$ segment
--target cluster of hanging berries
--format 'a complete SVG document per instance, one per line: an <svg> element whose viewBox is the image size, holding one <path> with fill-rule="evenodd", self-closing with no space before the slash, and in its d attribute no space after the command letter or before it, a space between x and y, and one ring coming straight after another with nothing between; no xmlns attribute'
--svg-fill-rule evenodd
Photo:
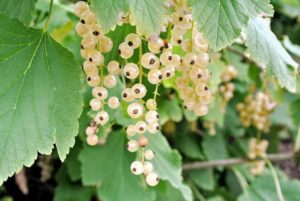
<svg viewBox="0 0 300 201"><path fill-rule="evenodd" d="M252 175L261 175L263 172L265 165L265 160L267 156L266 152L269 144L268 141L264 140L258 140L254 138L251 138L249 142L249 146L248 157L249 159L254 160L249 164L250 166L250 171Z"/></svg>
<svg viewBox="0 0 300 201"><path fill-rule="evenodd" d="M227 105L229 101L233 98L234 94L235 87L231 80L235 79L237 76L237 71L234 67L234 66L229 65L226 69L222 74L221 77L222 83L219 87L219 91L222 99L223 107L223 112L225 112L226 105Z"/></svg>
<svg viewBox="0 0 300 201"><path fill-rule="evenodd" d="M240 119L243 125L243 126L248 127L252 125L253 126L260 131L264 132L268 132L270 127L269 116L272 112L276 106L276 102L272 101L270 96L266 93L262 92L255 93L257 94L255 95L248 95L245 99L243 103L238 103L237 108L240 114Z"/></svg>
<svg viewBox="0 0 300 201"><path fill-rule="evenodd" d="M170 5L174 7L174 12L169 19L173 27L171 41L174 46L180 46L185 53L181 60L180 65L177 66L176 70L182 73L176 79L175 83L180 97L183 101L185 108L194 112L198 116L202 116L208 113L208 106L212 101L212 97L213 95L208 86L211 76L210 72L207 68L209 62L208 47L208 43L200 32L197 31L197 25L192 20L192 16L190 8L187 6L185 0L180 2L174 2Z"/></svg>
<svg viewBox="0 0 300 201"><path fill-rule="evenodd" d="M83 2L78 2L75 7L75 14L80 18L80 22L76 26L77 33L82 37L81 46L81 55L85 60L83 64L83 69L87 76L86 80L88 85L93 87L92 92L93 98L90 102L91 109L95 112L95 116L86 129L87 139L87 143L92 146L98 144L99 140L97 134L100 126L104 126L109 120L109 114L104 109L105 105L113 109L117 109L120 105L120 100L115 96L109 97L108 89L115 87L117 83L117 80L115 76L119 74L119 67L115 65L111 65L108 69L108 74L104 76L104 57L102 53L110 52L113 46L113 41L101 32L101 28L97 21L96 17L89 7L87 3Z"/></svg>
<svg viewBox="0 0 300 201"><path fill-rule="evenodd" d="M126 133L129 140L127 144L127 148L129 152L137 152L138 159L132 163L130 168L133 174L138 175L144 175L148 185L153 186L157 185L159 181L158 175L154 172L154 168L151 162L155 155L153 150L149 149L149 143L148 136L160 132L159 117L156 100L158 93L158 88L162 82L175 76L178 70L178 76L175 83L180 96L184 101L186 108L193 111L199 116L205 115L208 111L208 105L212 100L212 94L208 87L208 83L211 75L207 68L209 61L209 57L207 53L208 45L202 34L198 32L196 26L192 21L191 16L191 12L184 0L180 3L170 3L175 11L171 16L167 17L165 30L166 32L168 27L168 37L163 39L158 34L154 34L147 38L142 38L138 33L131 33L126 36L124 41L119 45L118 50L119 55L123 60L122 62L111 60L105 66L103 53L110 52L113 46L113 41L102 33L101 27L97 22L96 18L86 2L78 2L75 7L75 14L80 17L80 21L76 27L77 33L83 38L81 44L81 54L85 61L83 65L83 69L87 76L87 84L93 88L92 92L93 98L90 102L91 110L94 111L94 116L86 129L87 139L87 143L92 146L96 145L100 143L97 135L99 128L111 121L108 112L105 111L106 105L112 109L118 109L121 101L127 106L127 115L134 120L132 124L128 125L126 129ZM124 87L120 96L120 100L118 97L110 95L110 89L116 86L119 78L122 78ZM147 89L143 81L144 76L148 82L156 87L152 97L147 94ZM130 21L130 16L122 14L120 18L120 24L127 23L135 24ZM184 52L184 56L174 53L173 46L181 47ZM134 53L138 53L139 57L138 62L132 62ZM147 45L149 52L145 52L143 46ZM120 64L125 62L125 66Z"/></svg>

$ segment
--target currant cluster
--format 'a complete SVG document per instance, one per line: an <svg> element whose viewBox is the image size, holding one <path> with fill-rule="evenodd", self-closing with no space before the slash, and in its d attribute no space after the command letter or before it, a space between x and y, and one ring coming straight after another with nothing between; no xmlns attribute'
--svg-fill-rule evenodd
<svg viewBox="0 0 300 201"><path fill-rule="evenodd" d="M255 96L251 95L248 95L243 103L238 103L237 108L240 113L240 119L243 125L243 126L248 127L252 125L257 129L260 131L264 132L268 132L270 124L269 120L269 116L276 106L276 104L267 93L262 92L258 92Z"/></svg>
<svg viewBox="0 0 300 201"><path fill-rule="evenodd" d="M237 70L232 66L231 65L226 68L226 70L222 73L221 77L222 83L219 87L219 91L221 95L223 104L224 106L224 108L233 97L234 90L235 88L233 82L232 84L232 80L236 78L237 74Z"/></svg>
<svg viewBox="0 0 300 201"><path fill-rule="evenodd" d="M173 27L172 31L171 42L174 46L180 46L185 53L176 69L181 73L176 79L175 84L179 93L179 97L183 100L185 108L194 112L198 116L202 116L208 113L208 106L212 101L213 93L209 90L208 85L211 77L211 73L207 68L209 62L208 47L208 43L200 32L197 31L197 25L192 20L192 16L190 8L187 5L185 1L176 1L178 2L173 2L174 12L171 16L170 21Z"/></svg>
<svg viewBox="0 0 300 201"><path fill-rule="evenodd" d="M248 158L252 160L259 159L250 163L250 170L251 174L255 175L259 175L262 174L265 166L265 161L262 159L265 159L267 155L266 152L269 143L265 140L258 140L255 138L251 138L249 142L249 145Z"/></svg>
<svg viewBox="0 0 300 201"><path fill-rule="evenodd" d="M120 73L119 65L115 63L110 64L107 69L108 71L107 75L104 75L104 57L102 53L111 51L113 44L112 40L106 36L101 32L101 28L97 21L96 17L89 7L87 3L83 2L78 2L75 6L75 14L80 18L80 22L76 26L77 33L83 38L81 42L81 55L85 60L83 64L83 69L87 76L86 81L89 86L93 87L92 92L93 98L90 102L91 109L96 113L95 116L86 129L87 139L87 143L93 146L99 143L99 140L97 134L100 126L104 126L109 120L109 114L104 109L106 104L113 109L117 109L120 105L120 100L115 96L109 97L108 89L115 87L117 83L116 75Z"/></svg>

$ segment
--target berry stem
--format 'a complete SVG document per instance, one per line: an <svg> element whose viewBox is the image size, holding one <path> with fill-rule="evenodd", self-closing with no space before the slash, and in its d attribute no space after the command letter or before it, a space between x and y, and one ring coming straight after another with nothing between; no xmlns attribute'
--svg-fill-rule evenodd
<svg viewBox="0 0 300 201"><path fill-rule="evenodd" d="M143 54L142 47L142 42L141 45L139 47L139 68L140 72L139 77L139 83L142 83L143 75L143 69L141 61L142 55Z"/></svg>
<svg viewBox="0 0 300 201"><path fill-rule="evenodd" d="M49 9L48 16L45 23L44 27L44 31L47 31L48 27L52 12L53 8L53 0L51 0L50 3Z"/></svg>
<svg viewBox="0 0 300 201"><path fill-rule="evenodd" d="M154 99L153 97L154 101L156 101L156 97L159 95L158 92L159 84L156 84L155 90L154 93Z"/></svg>

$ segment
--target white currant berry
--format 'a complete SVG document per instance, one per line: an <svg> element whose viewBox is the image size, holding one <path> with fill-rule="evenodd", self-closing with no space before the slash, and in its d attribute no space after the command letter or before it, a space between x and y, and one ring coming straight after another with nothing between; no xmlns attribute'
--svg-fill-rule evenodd
<svg viewBox="0 0 300 201"><path fill-rule="evenodd" d="M87 82L89 86L94 87L100 84L100 77L97 75L89 75L87 78Z"/></svg>
<svg viewBox="0 0 300 201"><path fill-rule="evenodd" d="M94 49L96 46L97 42L93 37L87 36L86 38L85 36L81 42L81 49L87 50L90 49Z"/></svg>
<svg viewBox="0 0 300 201"><path fill-rule="evenodd" d="M109 121L109 114L105 111L101 111L97 113L94 120L98 123L103 126L104 125Z"/></svg>
<svg viewBox="0 0 300 201"><path fill-rule="evenodd" d="M160 56L160 63L161 61L162 65L166 65L164 66L171 64L171 63L173 60L173 55L171 51L167 51L163 52Z"/></svg>
<svg viewBox="0 0 300 201"><path fill-rule="evenodd" d="M84 12L88 12L90 10L88 5L87 3L83 1L80 1L76 3L74 9L74 13L78 16L80 17Z"/></svg>
<svg viewBox="0 0 300 201"><path fill-rule="evenodd" d="M168 79L174 76L175 74L176 69L175 68L175 67L170 65L168 66L167 66L162 69L161 70L163 77L164 80Z"/></svg>
<svg viewBox="0 0 300 201"><path fill-rule="evenodd" d="M130 88L125 88L122 92L122 99L127 102L132 102L134 99L134 97Z"/></svg>
<svg viewBox="0 0 300 201"><path fill-rule="evenodd" d="M199 104L195 104L193 109L196 115L199 116L203 116L207 114L208 112L208 107L207 105L203 105L198 103Z"/></svg>
<svg viewBox="0 0 300 201"><path fill-rule="evenodd" d="M102 87L94 87L92 91L93 96L98 99L101 100L105 100L108 96L108 92L106 88Z"/></svg>
<svg viewBox="0 0 300 201"><path fill-rule="evenodd" d="M197 55L196 66L201 68L205 68L209 63L210 60L209 57L208 53L201 53Z"/></svg>
<svg viewBox="0 0 300 201"><path fill-rule="evenodd" d="M107 69L110 74L115 75L119 75L121 71L121 67L118 61L110 61L107 66Z"/></svg>
<svg viewBox="0 0 300 201"><path fill-rule="evenodd" d="M183 40L183 39L182 35L178 34L174 34L174 36L173 34L171 38L171 42L174 46L178 46L182 44Z"/></svg>
<svg viewBox="0 0 300 201"><path fill-rule="evenodd" d="M144 174L146 175L152 172L153 172L154 169L152 163L147 161L148 162L144 162Z"/></svg>
<svg viewBox="0 0 300 201"><path fill-rule="evenodd" d="M154 134L155 134L159 131L160 127L158 123L156 122L152 122L154 123L150 123L147 128L149 133Z"/></svg>
<svg viewBox="0 0 300 201"><path fill-rule="evenodd" d="M119 108L120 104L120 102L118 98L114 96L113 96L109 98L108 101L108 105L111 109L115 109Z"/></svg>
<svg viewBox="0 0 300 201"><path fill-rule="evenodd" d="M93 38L98 40L100 36L102 37L100 25L96 24L89 26L89 30L90 34L94 37ZM98 44L100 45L99 42Z"/></svg>
<svg viewBox="0 0 300 201"><path fill-rule="evenodd" d="M153 151L149 149L145 151L145 156L146 160L152 160L153 159L155 155Z"/></svg>
<svg viewBox="0 0 300 201"><path fill-rule="evenodd" d="M141 60L141 64L147 69L159 68L160 64L160 62L158 58L152 53L148 52L149 53L145 53L142 57Z"/></svg>
<svg viewBox="0 0 300 201"><path fill-rule="evenodd" d="M129 46L135 49L139 47L141 44L141 40L140 36L134 33L131 33L127 35L125 39L126 43L127 41L128 46Z"/></svg>
<svg viewBox="0 0 300 201"><path fill-rule="evenodd" d="M92 135L96 134L97 130L97 127L92 126L88 126L85 131L86 135L89 135L87 136Z"/></svg>
<svg viewBox="0 0 300 201"><path fill-rule="evenodd" d="M110 88L112 88L116 86L117 82L116 77L114 75L108 74L108 75L104 77L103 83L105 87Z"/></svg>
<svg viewBox="0 0 300 201"><path fill-rule="evenodd" d="M186 66L191 67L195 66L196 64L197 59L197 55L194 53L189 53L185 55L183 59L183 62Z"/></svg>
<svg viewBox="0 0 300 201"><path fill-rule="evenodd" d="M137 141L135 140L130 140L127 144L127 150L130 152L136 152L138 150L139 146Z"/></svg>
<svg viewBox="0 0 300 201"><path fill-rule="evenodd" d="M138 133L145 133L147 130L147 123L144 121L138 121L135 125Z"/></svg>
<svg viewBox="0 0 300 201"><path fill-rule="evenodd" d="M146 183L150 186L155 186L159 183L159 179L156 173L153 172L149 173L146 177Z"/></svg>
<svg viewBox="0 0 300 201"><path fill-rule="evenodd" d="M137 131L136 126L134 125L129 125L126 129L126 133L128 137L131 137L136 135Z"/></svg>
<svg viewBox="0 0 300 201"><path fill-rule="evenodd" d="M96 135L90 135L88 136L87 137L87 144L91 146L94 146L98 144L99 140L98 136Z"/></svg>
<svg viewBox="0 0 300 201"><path fill-rule="evenodd" d="M110 52L113 46L113 42L110 38L105 36L101 36L99 39L99 51L102 52Z"/></svg>
<svg viewBox="0 0 300 201"><path fill-rule="evenodd" d="M151 69L148 73L147 77L149 82L152 84L159 84L163 78L162 72L158 69Z"/></svg>
<svg viewBox="0 0 300 201"><path fill-rule="evenodd" d="M129 63L125 65L123 70L123 74L124 74L126 78L130 79L134 79L138 77L140 72L139 73L139 68L136 64L132 63Z"/></svg>
<svg viewBox="0 0 300 201"><path fill-rule="evenodd" d="M102 108L102 104L101 100L95 98L91 99L90 104L90 105L93 111L98 111Z"/></svg>
<svg viewBox="0 0 300 201"><path fill-rule="evenodd" d="M182 46L181 46L184 51L187 52L191 52L193 48L193 44L192 40L188 39L187 39L183 41Z"/></svg>
<svg viewBox="0 0 300 201"><path fill-rule="evenodd" d="M135 119L141 117L143 114L143 107L140 103L136 102L132 103L128 106L127 111L128 115L133 118Z"/></svg>
<svg viewBox="0 0 300 201"><path fill-rule="evenodd" d="M131 57L132 57L133 53L134 53L134 49L131 47L125 42L124 42L120 44L119 49L119 53L122 58L127 59Z"/></svg>
<svg viewBox="0 0 300 201"><path fill-rule="evenodd" d="M146 102L146 108L149 110L156 110L157 108L157 104L155 100L153 99L148 99Z"/></svg>
<svg viewBox="0 0 300 201"><path fill-rule="evenodd" d="M164 41L160 38L156 39L155 41L151 41L151 39L148 43L148 48L152 53L157 54L161 52L164 48Z"/></svg>
<svg viewBox="0 0 300 201"><path fill-rule="evenodd" d="M91 25L95 24L96 20L96 19L95 15L91 12L89 11L85 11L87 12L82 13L80 20L81 23L87 25Z"/></svg>
<svg viewBox="0 0 300 201"><path fill-rule="evenodd" d="M133 85L133 87L131 89L132 93L135 98L139 98L139 99L144 97L146 95L147 91L146 87L142 84L138 84L140 83Z"/></svg>
<svg viewBox="0 0 300 201"><path fill-rule="evenodd" d="M103 55L99 52L95 50L93 50L89 52L87 60L92 63L98 66L98 65L103 64L104 60L104 59Z"/></svg>
<svg viewBox="0 0 300 201"><path fill-rule="evenodd" d="M88 32L89 34L89 29L87 25L81 23L77 23L75 29L77 34L83 37L87 36Z"/></svg>
<svg viewBox="0 0 300 201"><path fill-rule="evenodd" d="M131 165L131 170L133 174L137 175L141 175L143 172L143 166L142 162L138 161L134 161Z"/></svg>
<svg viewBox="0 0 300 201"><path fill-rule="evenodd" d="M85 61L83 65L83 69L86 74L93 75L98 75L98 70L97 66L87 61Z"/></svg>
<svg viewBox="0 0 300 201"><path fill-rule="evenodd" d="M159 117L159 115L157 111L153 110L148 110L150 111L146 112L145 117L146 122L150 124L158 121Z"/></svg>

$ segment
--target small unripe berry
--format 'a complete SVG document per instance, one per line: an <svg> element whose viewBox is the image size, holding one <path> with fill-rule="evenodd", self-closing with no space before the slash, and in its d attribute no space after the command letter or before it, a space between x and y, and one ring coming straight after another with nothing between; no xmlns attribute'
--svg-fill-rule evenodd
<svg viewBox="0 0 300 201"><path fill-rule="evenodd" d="M149 149L145 151L145 156L146 160L152 160L153 159L155 155L153 151Z"/></svg>
<svg viewBox="0 0 300 201"><path fill-rule="evenodd" d="M137 175L141 175L143 172L143 166L142 162L138 161L134 161L131 165L131 170L133 174Z"/></svg>
<svg viewBox="0 0 300 201"><path fill-rule="evenodd" d="M150 186L155 186L159 183L159 179L156 173L153 172L149 173L146 177L146 183Z"/></svg>
<svg viewBox="0 0 300 201"><path fill-rule="evenodd" d="M157 108L157 104L155 100L153 99L148 99L146 102L146 108L149 110L156 110Z"/></svg>
<svg viewBox="0 0 300 201"><path fill-rule="evenodd" d="M87 137L87 144L91 146L94 146L98 144L99 140L98 136L96 135L90 135L88 136Z"/></svg>
<svg viewBox="0 0 300 201"><path fill-rule="evenodd" d="M108 101L108 106L112 109L116 109L120 106L120 102L118 98L114 96L113 96L109 98Z"/></svg>
<svg viewBox="0 0 300 201"><path fill-rule="evenodd" d="M139 146L138 142L134 140L130 140L127 145L127 148L129 152L136 152L138 150Z"/></svg>
<svg viewBox="0 0 300 201"><path fill-rule="evenodd" d="M90 105L93 111L98 111L102 108L102 104L101 100L95 98L91 99L90 104Z"/></svg>
<svg viewBox="0 0 300 201"><path fill-rule="evenodd" d="M116 77L114 75L108 74L110 75L105 76L103 82L104 86L108 88L112 88L116 86L117 82Z"/></svg>
<svg viewBox="0 0 300 201"><path fill-rule="evenodd" d="M154 171L152 170L154 169L152 163L150 162L145 162L144 165L144 174L146 175Z"/></svg>
<svg viewBox="0 0 300 201"><path fill-rule="evenodd" d="M128 137L132 137L132 136L136 135L137 131L136 126L134 125L129 125L126 129L126 133Z"/></svg>
<svg viewBox="0 0 300 201"><path fill-rule="evenodd" d="M141 136L138 143L139 143L139 146L144 148L145 147L148 145L148 140L145 136ZM139 127L138 128L139 130Z"/></svg>

